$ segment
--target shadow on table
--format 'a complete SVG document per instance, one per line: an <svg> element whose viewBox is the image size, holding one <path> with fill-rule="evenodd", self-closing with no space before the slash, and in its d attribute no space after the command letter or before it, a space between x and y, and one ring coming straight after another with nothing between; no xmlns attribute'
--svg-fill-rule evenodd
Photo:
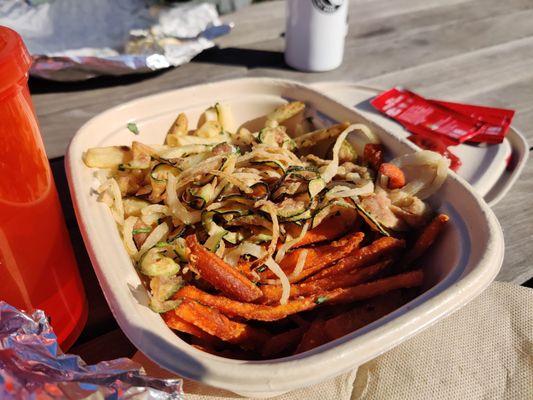
<svg viewBox="0 0 533 400"><path fill-rule="evenodd" d="M51 161L50 163L59 195L63 212L76 258L79 270L86 294L89 310L88 320L85 327L77 341L74 345L75 346L116 329L118 326L109 308L99 285L81 236L73 208L66 178L63 158L59 158Z"/></svg>
<svg viewBox="0 0 533 400"><path fill-rule="evenodd" d="M158 76L172 69L173 68L169 68L151 72L125 75L121 76L100 76L81 81L69 81L63 82L59 81L55 81L34 77L30 77L29 82L29 86L31 94L36 94L62 92L68 92L88 90L106 87L127 85L134 84L138 82Z"/></svg>
<svg viewBox="0 0 533 400"><path fill-rule="evenodd" d="M291 69L284 61L283 52L262 50L237 48L230 47L222 49L218 47L214 47L203 52L194 58L192 62L203 63L210 63L228 65L243 66L249 69L260 68Z"/></svg>
<svg viewBox="0 0 533 400"><path fill-rule="evenodd" d="M258 68L271 68L285 70L293 70L284 61L283 52L262 50L235 48L224 48L214 47L203 52L194 58L190 63L206 63L226 65L243 66L249 69ZM34 77L30 77L29 83L30 91L33 94L82 91L106 87L130 85L149 79L156 77L174 69L173 67L152 72L133 74L118 76L100 76L82 81L66 81L68 82L55 81Z"/></svg>

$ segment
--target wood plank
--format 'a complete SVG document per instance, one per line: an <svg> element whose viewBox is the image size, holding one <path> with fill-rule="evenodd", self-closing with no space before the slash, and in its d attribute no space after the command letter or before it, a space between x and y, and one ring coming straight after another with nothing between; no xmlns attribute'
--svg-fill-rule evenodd
<svg viewBox="0 0 533 400"><path fill-rule="evenodd" d="M463 21L469 24L482 19L493 18L533 8L533 3L528 0L509 0L505 2L490 0L473 0L460 2L440 1L433 4L423 4L430 7L419 7L415 9L408 7L399 7L393 15L373 10L366 14L362 13L358 3L351 3L349 19L350 23L350 36L360 38L368 38L374 36L393 38L401 36L406 32L411 30ZM393 5L398 6L399 2L394 1ZM392 2L388 2L385 7L390 6Z"/></svg>
<svg viewBox="0 0 533 400"><path fill-rule="evenodd" d="M221 48L238 46L242 46L280 37L285 29L285 20L286 12L284 0L278 0L257 4L252 7L242 9L222 18L226 22L233 22L235 27L230 35L218 39L217 43ZM420 15L420 20L427 24L433 24L430 19L424 17L425 14L434 12L434 9L442 8L443 4L441 0L426 1L422 0L397 0L393 2L386 0L351 0L349 11L349 20L351 27L359 31L360 25L368 27L370 31L376 30L376 23L386 21L395 20L406 16L407 24L412 23L410 16L414 14ZM461 8L465 5L477 2L471 0L449 0L444 4L445 8ZM508 11L514 9L516 0L512 0L506 7L496 7ZM521 4L528 4L527 0L517 0ZM456 15L464 17L465 12L457 12ZM479 13L480 9L478 4L477 8Z"/></svg>
<svg viewBox="0 0 533 400"><path fill-rule="evenodd" d="M448 76L463 76L463 79L475 78L480 72L489 74L493 71L511 72L514 60L518 61L516 67L523 75L528 69L523 65L529 65L528 50L522 60L516 51L523 51L529 46L533 32L533 26L530 22L533 16L533 10L524 10L501 16L484 18L479 20L446 22L420 28L414 27L409 30L400 30L395 34L386 34L384 38L377 36L362 38L350 33L347 39L344 64L335 71L311 74L280 68L258 68L249 72L252 76L269 75L311 81L340 79L345 80L354 80L375 85L390 86L396 84L420 85L430 79L446 85ZM254 49L283 52L283 39L275 39L254 44ZM472 68L464 73L454 65L463 58ZM480 83L476 82L467 88L471 90ZM389 26L397 32L393 20ZM497 57L498 64L492 66ZM513 69L513 78L517 76Z"/></svg>
<svg viewBox="0 0 533 400"><path fill-rule="evenodd" d="M453 99L459 99L504 87L533 77L533 70L531 66L533 62L533 38L532 36L500 44L441 60L415 66L368 79L363 79L359 83L383 87L389 87L395 85L403 85L415 89L424 90L425 95ZM530 25L533 30L533 24Z"/></svg>
<svg viewBox="0 0 533 400"><path fill-rule="evenodd" d="M403 0L392 7L384 1L370 4L364 1L351 2L352 14L359 16L351 21L352 31L348 37L345 63L339 70L324 74L307 74L285 69L282 62L283 39L279 37L284 28L283 2L264 3L234 14L237 24L234 32L221 40L222 47L234 40L238 43L241 36L254 40L264 40L251 46L260 50L270 50L274 52L261 53L235 48L208 52L197 58L195 62L142 81L122 86L99 88L89 91L64 93L60 95L43 94L33 95L48 154L52 157L63 155L69 140L77 129L87 120L98 113L121 102L168 89L201 82L244 75L247 68L256 68L265 62L270 68L254 69L249 75L273 75L307 80L342 79L362 79L389 71L395 71L417 62L425 62L462 52L468 49L487 45L487 41L503 41L533 33L533 25L529 24L533 11L526 11L476 20L474 10L483 9L482 16L501 13L505 10L498 2L490 2L491 7L480 7L477 1L467 1L447 2L445 6L436 1L428 3L410 0ZM451 15L452 20L460 16L471 21L467 24L445 20L447 13ZM380 19L385 22L390 21L390 31L374 24ZM265 10L278 10L275 18L264 18ZM516 9L522 9L528 5L521 0L513 0ZM478 32L465 40L457 47L458 37L468 36L469 32ZM388 17L393 11L400 16L392 19ZM454 7L466 7L461 14ZM515 29L506 29L512 20ZM434 25L426 25L430 20L437 21ZM427 55L430 42L432 51ZM381 30L381 34L376 34L376 29ZM417 24L426 24L420 28Z"/></svg>
<svg viewBox="0 0 533 400"><path fill-rule="evenodd" d="M512 124L519 129L532 144L533 142L533 76L500 88L486 90L473 94L467 94L459 100L476 104L484 104L504 108L506 107L514 109L516 113Z"/></svg>
<svg viewBox="0 0 533 400"><path fill-rule="evenodd" d="M151 94L184 86L245 75L245 67L235 66L215 66L209 63L195 64L190 64L163 72L155 76L150 76L138 82L125 85L95 88L91 90L75 91L66 91L59 93L50 93L36 94L32 95L46 149L49 158L59 157L63 155L70 140L80 126L94 116L103 111L120 103Z"/></svg>
<svg viewBox="0 0 533 400"><path fill-rule="evenodd" d="M505 240L505 256L502 268L496 279L500 281L511 282L521 284L533 277L533 269L532 265L533 255L533 247L531 243L533 236L533 198L531 190L533 179L533 158L530 157L524 170L521 176L509 193L499 204L493 208L503 228Z"/></svg>
<svg viewBox="0 0 533 400"><path fill-rule="evenodd" d="M505 2L493 0L456 0L443 2L439 0L356 0L350 2L350 32L348 37L345 64L338 70L326 73L309 74L290 70L283 63L284 1L266 2L240 11L225 18L237 22L233 33L218 40L220 48L205 52L190 64L159 74L129 81L118 79L122 84L109 86L113 79L96 81L95 88L90 90L91 83L70 86L58 85L60 92L33 95L49 156L60 156L74 132L89 118L113 105L145 95L190 84L239 76L277 76L308 81L340 79L353 80L384 87L401 84L420 90L425 95L518 109L516 124L529 137L533 139L533 69L533 23L533 3L529 0L512 0ZM507 238L507 254L500 278L507 280L525 279L532 254L523 240L532 236L533 221L523 216L523 207L532 206L526 198L528 187L533 178L531 160L523 176L509 195L496 209ZM72 237L81 261L82 273L97 287L89 289L91 293L99 290L79 236L64 183L59 185ZM102 308L100 326L106 326L106 309ZM59 165L56 177L64 173Z"/></svg>

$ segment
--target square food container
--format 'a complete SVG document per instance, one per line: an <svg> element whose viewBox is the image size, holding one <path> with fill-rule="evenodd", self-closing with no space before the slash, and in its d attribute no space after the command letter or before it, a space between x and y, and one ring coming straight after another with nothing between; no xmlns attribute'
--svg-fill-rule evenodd
<svg viewBox="0 0 533 400"><path fill-rule="evenodd" d="M303 84L286 80L263 78L246 78L206 84L174 90L131 101L111 109L93 118L80 129L71 142L65 162L70 189L80 229L98 279L108 303L120 327L135 346L160 366L181 376L248 396L267 397L318 383L354 368L399 344L466 304L485 289L494 278L502 264L504 252L503 233L493 212L465 181L452 172L440 190L430 198L430 204L451 217L450 224L430 251L421 262L426 274L424 293L390 314L359 330L309 351L294 356L266 361L246 361L223 358L197 350L182 340L166 326L161 317L147 307L148 297L122 243L118 230L107 206L98 202L94 190L97 186L94 170L84 166L82 154L91 147L130 144L134 139L145 143L161 144L169 127L179 112L185 112L193 124L202 111L217 102L229 103L238 124L262 116L288 99L303 101L332 121L365 122L379 136L391 157L415 151L415 146L405 139L388 132L365 118L356 111ZM127 122L135 122L139 128L139 135L132 134L127 128Z"/></svg>

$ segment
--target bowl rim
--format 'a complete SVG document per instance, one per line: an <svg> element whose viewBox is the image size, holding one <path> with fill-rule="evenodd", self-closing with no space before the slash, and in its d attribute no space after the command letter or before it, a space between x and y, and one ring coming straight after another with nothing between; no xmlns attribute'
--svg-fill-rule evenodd
<svg viewBox="0 0 533 400"><path fill-rule="evenodd" d="M287 391L314 384L342 373L379 355L426 328L470 301L489 285L498 272L503 260L504 246L502 230L492 210L472 189L468 183L454 173L450 173L448 178L465 188L483 216L490 238L483 256L469 273L438 293L441 282L403 307L411 305L412 309L400 315L393 312L388 322L356 336L351 334L299 355L267 361L247 361L230 359L205 353L187 344L168 341L158 335L158 342L146 337L146 329L130 319L121 309L121 305L108 284L102 255L95 250L92 241L92 231L79 186L82 182L76 164L77 158L81 155L79 147L80 138L91 129L91 124L120 110L158 97L187 89L208 89L220 84L229 85L246 81L294 86L314 93L350 113L360 115L357 111L350 108L304 84L290 80L270 78L238 78L175 89L143 97L115 106L93 117L79 129L69 145L65 160L67 177L77 219L89 255L105 297L115 318L129 340L152 360L166 369L213 386L233 391L258 392ZM181 356L194 365L178 367L169 354ZM414 145L384 130L387 135L415 150ZM412 314L415 307L418 312L415 319ZM335 365L329 371L326 365Z"/></svg>

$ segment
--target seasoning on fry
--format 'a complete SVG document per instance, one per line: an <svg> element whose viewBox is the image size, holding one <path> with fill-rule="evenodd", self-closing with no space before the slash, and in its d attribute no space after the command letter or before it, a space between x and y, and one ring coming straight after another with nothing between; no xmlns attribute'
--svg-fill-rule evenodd
<svg viewBox="0 0 533 400"><path fill-rule="evenodd" d="M262 294L255 284L254 284L217 256L206 249L197 242L196 236L192 235L186 238L186 242L191 252L189 257L191 267L198 271L201 276L215 287L230 296L242 301L252 301L260 297Z"/></svg>
<svg viewBox="0 0 533 400"><path fill-rule="evenodd" d="M310 278L311 281L321 279L330 276L336 276L345 272L354 270L361 267L375 262L397 251L405 246L404 241L390 237L382 237L369 245L360 249L354 254L349 257L345 257L335 264L330 267L323 270Z"/></svg>

